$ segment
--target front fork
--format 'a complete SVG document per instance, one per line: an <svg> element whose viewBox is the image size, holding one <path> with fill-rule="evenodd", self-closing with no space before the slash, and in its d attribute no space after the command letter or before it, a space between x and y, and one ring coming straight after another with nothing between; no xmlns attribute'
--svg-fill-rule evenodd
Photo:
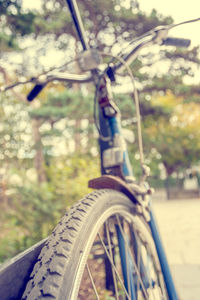
<svg viewBox="0 0 200 300"><path fill-rule="evenodd" d="M172 276L167 259L163 246L159 232L153 210L151 206L150 213L150 221L148 222L153 238L156 248L160 263L162 272L168 295L169 299L170 300L177 300L179 299L173 280Z"/></svg>

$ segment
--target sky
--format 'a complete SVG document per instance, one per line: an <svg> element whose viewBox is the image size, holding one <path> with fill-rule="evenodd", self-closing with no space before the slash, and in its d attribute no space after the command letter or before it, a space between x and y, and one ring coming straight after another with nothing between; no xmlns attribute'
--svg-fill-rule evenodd
<svg viewBox="0 0 200 300"><path fill-rule="evenodd" d="M160 13L164 15L168 15L172 16L175 22L176 23L192 19L200 18L200 0L169 0L165 1L159 0L138 0L140 5L141 9L148 13L154 8ZM172 30L171 33L173 36L187 38L191 39L192 45L200 45L200 21L199 21L192 24L188 24L184 25Z"/></svg>
<svg viewBox="0 0 200 300"><path fill-rule="evenodd" d="M155 8L160 12L166 15L173 15L176 19L177 21L181 21L185 18L195 18L200 17L200 1L198 0L185 0L187 1L179 0L169 0L165 1L159 0L138 0L139 3L141 8L147 11L149 11L153 8Z"/></svg>
<svg viewBox="0 0 200 300"><path fill-rule="evenodd" d="M141 9L149 14L154 7L157 11L165 16L169 15L172 16L176 23L191 19L200 18L200 0L164 0L166 1L160 0L138 0L139 6L140 4ZM196 45L200 45L200 21L193 24L180 26L179 28L173 30L172 34L177 37L181 37L190 38L192 42L192 46ZM41 2L40 0L23 0L24 5L30 9L37 7L39 9ZM77 0L78 4L81 0ZM130 0L122 0L125 2Z"/></svg>

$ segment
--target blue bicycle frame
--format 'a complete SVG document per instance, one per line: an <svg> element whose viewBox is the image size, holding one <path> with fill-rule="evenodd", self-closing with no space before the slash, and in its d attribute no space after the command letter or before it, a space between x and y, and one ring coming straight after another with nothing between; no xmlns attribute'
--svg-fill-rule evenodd
<svg viewBox="0 0 200 300"><path fill-rule="evenodd" d="M162 271L168 295L169 300L178 300L178 297L173 281L165 253L158 230L152 208L151 204L150 211L150 221L148 222L156 248ZM125 251L125 242L123 237L120 233L119 227L117 228L120 251L122 257L122 268L124 276L125 285L128 291L128 285L131 290L131 300L137 300L137 296L135 290L136 282L134 282L134 278L133 273L134 273L133 266L131 262L131 259L128 255L128 259L130 260L128 269L127 271L127 266L126 259L123 259L126 255ZM107 116L107 118L103 112L103 110L100 106L99 117L100 131L104 137L111 136L112 141L116 135L120 136L124 143L123 137L121 131L121 126L120 121L116 114L112 116ZM66 0L76 29L76 31L81 42L84 51L85 50L89 49L85 36L85 33L81 18L78 9L77 5L75 0ZM123 152L123 162L121 166L122 173L124 177L129 176L133 176L133 173L128 154L126 148ZM106 173L103 163L103 154L105 150L111 148L109 141L105 141L100 138L99 141L100 146L101 162L101 170L102 174ZM94 75L97 75L97 71L92 71ZM144 279L144 285L145 283L145 277Z"/></svg>
<svg viewBox="0 0 200 300"><path fill-rule="evenodd" d="M150 221L148 222L156 248L161 267L169 299L170 300L177 300L179 299L177 294L173 280L165 253L160 236L157 226L151 203L150 204ZM121 131L121 126L119 118L113 117L107 120L101 113L100 116L100 126L102 134L106 136L110 131L113 139L116 134L120 135L123 140L123 137ZM135 285L133 275L129 277L130 282L128 284L127 273L127 266L126 261L122 259L122 266L126 289L130 284L131 290L131 294L132 300L137 300L137 297L134 288ZM132 176L133 172L131 167L127 150L125 150L123 154L123 158L124 158L122 166L123 176ZM125 242L120 234L120 230L118 228L118 235L120 250L122 257L126 257L125 250ZM107 145L109 148L109 143L105 143L100 140L100 145L101 153L106 150ZM134 273L131 267L130 267L128 272ZM102 173L105 174L105 171L102 165ZM132 265L131 260L128 266ZM108 128L105 127L106 122ZM129 256L130 261L131 259Z"/></svg>

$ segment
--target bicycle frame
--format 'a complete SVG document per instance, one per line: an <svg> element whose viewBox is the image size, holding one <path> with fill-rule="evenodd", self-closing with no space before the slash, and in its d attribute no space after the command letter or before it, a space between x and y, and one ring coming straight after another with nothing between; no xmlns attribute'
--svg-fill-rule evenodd
<svg viewBox="0 0 200 300"><path fill-rule="evenodd" d="M169 298L171 300L178 300L178 296L175 287L166 256L162 243L158 229L153 211L152 205L150 205L150 221L148 222L155 244L159 259L164 279ZM101 112L99 115L100 121L100 128L103 136L107 136L110 129L113 138L116 135L120 135L123 140L123 137L120 130L121 129L121 125L117 117L113 117L108 121ZM122 171L124 176L132 176L133 174L130 164L128 155L128 151L124 150L124 158L122 167ZM104 151L110 147L109 143L103 141L99 139L100 148L101 156L101 164L102 174L106 174L106 171L103 165L102 158ZM124 242L122 238L120 244L122 253L124 253ZM122 262L123 267L122 268L126 270L126 266L125 262ZM132 300L136 299L134 293L132 293ZM134 284L132 282L131 286Z"/></svg>
<svg viewBox="0 0 200 300"><path fill-rule="evenodd" d="M102 136L106 137L110 136L112 142L116 136L119 137L122 144L125 145L125 142L121 132L121 125L118 111L106 115L105 110L105 97L108 105L112 102L108 93L105 95L105 91L107 91L107 82L103 80L99 87L99 98L98 100L100 104L99 115L100 133L101 131ZM150 205L150 221L148 222L156 248L158 255L164 279L168 295L170 300L178 300L178 297L173 281L165 253L156 223L155 217L153 211L151 203ZM89 49L85 36L84 28L81 19L76 2L75 0L66 0L68 4L69 8L77 33L82 45L84 51L85 50ZM123 179L127 176L133 177L133 173L131 165L129 159L128 152L125 147L123 150L123 161L120 167L116 171L116 168L111 168L111 174L117 175L118 177L120 174ZM99 140L101 161L101 171L102 175L107 174L107 170L104 166L103 161L103 153L107 150L111 148L109 141L103 140L100 136ZM130 282L131 288L131 300L137 300L134 291L134 282ZM120 244L120 250L123 254L125 247L123 238L119 236ZM126 267L126 263L122 261L122 266L123 272L127 273ZM102 84L104 89L104 94L101 94ZM97 75L97 71L92 71L94 75ZM102 97L104 102L102 106L101 103ZM128 272L132 272L130 267ZM129 283L125 283L126 287Z"/></svg>

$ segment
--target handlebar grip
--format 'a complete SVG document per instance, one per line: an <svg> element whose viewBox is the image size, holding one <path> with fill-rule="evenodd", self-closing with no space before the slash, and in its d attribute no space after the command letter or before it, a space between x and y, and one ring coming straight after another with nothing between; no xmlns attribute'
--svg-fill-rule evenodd
<svg viewBox="0 0 200 300"><path fill-rule="evenodd" d="M187 47L185 48L189 47L189 46L191 42L191 40L190 39L178 38L174 38L170 37L166 39L165 39L162 44L163 45L171 46L182 47Z"/></svg>
<svg viewBox="0 0 200 300"><path fill-rule="evenodd" d="M44 87L45 87L46 83L44 84L36 84L32 90L30 92L27 97L27 100L31 102L33 100L34 100L35 97L37 97L37 95L41 92Z"/></svg>

